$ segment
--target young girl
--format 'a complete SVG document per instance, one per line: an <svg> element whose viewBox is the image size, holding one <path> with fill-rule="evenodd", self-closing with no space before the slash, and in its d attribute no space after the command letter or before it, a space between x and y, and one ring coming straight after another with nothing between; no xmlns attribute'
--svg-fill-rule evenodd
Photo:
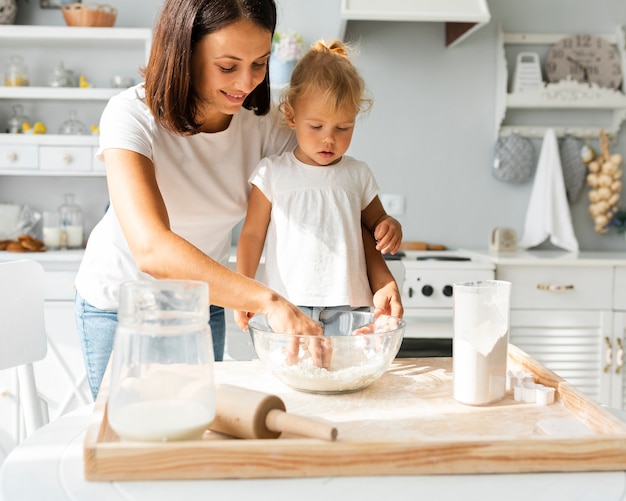
<svg viewBox="0 0 626 501"><path fill-rule="evenodd" d="M250 179L252 189L245 222L239 239L237 255L237 271L249 277L255 276L266 240L265 283L297 305L316 320L322 310L372 307L372 295L367 273L362 231L371 233L377 241L376 248L383 253L396 253L402 238L400 223L386 214L377 194L378 186L367 164L345 155L350 145L357 115L370 107L371 101L364 96L364 81L348 58L345 44L336 41L329 45L319 42L301 59L293 71L289 88L283 97L280 108L289 127L295 131L298 144L294 151L268 157L262 160ZM236 311L235 320L243 330L251 314L244 311Z"/></svg>

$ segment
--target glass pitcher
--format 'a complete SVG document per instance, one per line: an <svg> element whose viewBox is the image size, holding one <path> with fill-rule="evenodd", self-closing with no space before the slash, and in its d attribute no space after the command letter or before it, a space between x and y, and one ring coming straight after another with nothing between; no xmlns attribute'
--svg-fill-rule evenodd
<svg viewBox="0 0 626 501"><path fill-rule="evenodd" d="M124 440L159 441L200 439L215 417L215 386L213 376L214 358L209 320L208 286L205 282L182 280L155 280L123 283L120 289L118 320L111 366L111 381L108 402L108 419L110 427Z"/></svg>

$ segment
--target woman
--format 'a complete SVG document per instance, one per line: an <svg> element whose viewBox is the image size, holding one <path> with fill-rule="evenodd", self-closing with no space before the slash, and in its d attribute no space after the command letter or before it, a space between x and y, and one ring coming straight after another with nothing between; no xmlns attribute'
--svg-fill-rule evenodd
<svg viewBox="0 0 626 501"><path fill-rule="evenodd" d="M225 334L224 307L265 314L275 329L286 332L320 334L320 328L286 299L260 283L226 269L233 226L244 217L249 193L248 179L260 158L294 148L295 140L291 133L281 129L275 112L271 110L267 67L277 15L274 0L166 0L157 19L149 61L144 71L145 83L128 89L110 100L101 118L99 157L105 161L111 207L91 233L76 280L76 319L92 394L96 398L111 351L117 321L118 287L124 281L142 279L190 279L208 282L211 304L211 324L216 360L222 360ZM370 235L365 235L370 285L376 293L373 303L384 311L402 315L398 290Z"/></svg>

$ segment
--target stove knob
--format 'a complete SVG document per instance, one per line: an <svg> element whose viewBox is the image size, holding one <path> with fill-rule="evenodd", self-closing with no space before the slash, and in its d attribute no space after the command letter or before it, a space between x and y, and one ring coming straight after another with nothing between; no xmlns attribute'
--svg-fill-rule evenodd
<svg viewBox="0 0 626 501"><path fill-rule="evenodd" d="M448 297L452 297L453 293L453 287L450 285L445 285L442 291L444 296Z"/></svg>
<svg viewBox="0 0 626 501"><path fill-rule="evenodd" d="M422 287L421 291L423 295L428 297L432 295L434 291L432 286L428 285L426 285Z"/></svg>

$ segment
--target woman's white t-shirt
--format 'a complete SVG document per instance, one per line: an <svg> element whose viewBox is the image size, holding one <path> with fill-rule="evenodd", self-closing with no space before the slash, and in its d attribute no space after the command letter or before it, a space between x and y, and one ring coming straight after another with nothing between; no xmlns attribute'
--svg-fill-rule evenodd
<svg viewBox="0 0 626 501"><path fill-rule="evenodd" d="M368 280L361 228L361 213L377 195L378 186L367 164L344 155L338 164L323 167L307 165L299 161L291 151L278 156L274 155L261 161L250 182L258 187L272 204L271 218L266 237L265 276L262 280L270 287L297 305L318 307L341 306L372 306L372 293Z"/></svg>
<svg viewBox="0 0 626 501"><path fill-rule="evenodd" d="M228 128L222 132L197 134L190 136L174 135L159 125L146 105L144 88L141 84L124 91L110 100L102 115L100 123L100 144L96 155L100 160L104 151L111 148L128 150L142 154L154 163L157 181L167 209L172 231L183 237L218 262L226 263L229 257L232 229L245 215L250 190L248 179L261 158L295 148L295 138L291 131L280 126L280 120L275 106L266 116L256 116L254 112L243 108L234 115ZM84 299L97 308L115 310L118 305L118 287L125 281L149 278L139 271L122 231L114 207L110 206L103 218L91 232L76 279L76 288Z"/></svg>

